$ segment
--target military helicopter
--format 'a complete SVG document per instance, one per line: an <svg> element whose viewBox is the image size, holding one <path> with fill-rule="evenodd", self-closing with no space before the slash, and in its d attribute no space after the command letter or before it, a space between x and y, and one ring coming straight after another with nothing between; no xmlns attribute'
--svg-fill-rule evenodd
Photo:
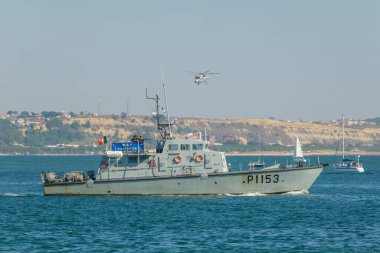
<svg viewBox="0 0 380 253"><path fill-rule="evenodd" d="M195 74L194 84L195 83L199 85L202 83L206 83L207 85L207 81L211 75L221 74L216 72L212 72L209 70L202 72L193 72L187 71L187 72Z"/></svg>

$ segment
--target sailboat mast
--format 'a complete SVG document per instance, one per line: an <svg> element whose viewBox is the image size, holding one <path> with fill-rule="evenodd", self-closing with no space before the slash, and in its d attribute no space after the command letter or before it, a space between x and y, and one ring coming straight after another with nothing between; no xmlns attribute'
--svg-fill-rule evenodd
<svg viewBox="0 0 380 253"><path fill-rule="evenodd" d="M344 137L344 115L342 115L342 155L344 160L345 151L344 146L345 148Z"/></svg>
<svg viewBox="0 0 380 253"><path fill-rule="evenodd" d="M259 138L259 163L261 160L261 140L260 131L258 136Z"/></svg>

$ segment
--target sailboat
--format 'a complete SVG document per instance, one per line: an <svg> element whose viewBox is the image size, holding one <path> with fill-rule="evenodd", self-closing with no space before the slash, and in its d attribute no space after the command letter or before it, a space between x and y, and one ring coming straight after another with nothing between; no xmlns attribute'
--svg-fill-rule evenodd
<svg viewBox="0 0 380 253"><path fill-rule="evenodd" d="M295 165L299 167L301 167L304 165L302 164L306 162L306 159L304 158L300 142L298 136L296 138L296 147L294 151L293 160Z"/></svg>
<svg viewBox="0 0 380 253"><path fill-rule="evenodd" d="M357 172L361 173L364 172L364 168L363 167L359 162L359 160L360 156L356 157L358 158L357 162L351 159L345 158L345 153L344 144L345 146L344 139L344 116L342 116L342 159L340 163L338 164L334 164L333 166L336 170L340 171Z"/></svg>
<svg viewBox="0 0 380 253"><path fill-rule="evenodd" d="M258 133L259 143L259 157L258 161L253 162L249 164L249 167L253 167L253 169L261 169L265 167L265 162L263 161L261 161L261 142L260 133Z"/></svg>

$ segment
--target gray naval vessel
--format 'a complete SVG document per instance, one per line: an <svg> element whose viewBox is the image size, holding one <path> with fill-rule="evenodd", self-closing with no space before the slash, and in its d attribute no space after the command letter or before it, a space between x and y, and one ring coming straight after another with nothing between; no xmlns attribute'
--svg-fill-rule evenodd
<svg viewBox="0 0 380 253"><path fill-rule="evenodd" d="M230 171L224 153L211 150L209 146L209 142L204 140L178 139L172 136L170 120L166 104L166 115L159 104L159 96L151 97L146 98L155 100L155 108L153 114L160 137L153 152L144 149L144 137L136 136L129 142L112 143L112 150L105 149L97 171L72 171L61 174L50 171L41 173L41 178L44 195L195 195L218 194L238 194L261 193L268 194L283 193L294 191L308 190L323 170L323 165L305 165L298 162L293 165L265 167L258 170L251 165L244 171ZM165 87L163 87L165 96L165 105L166 101Z"/></svg>

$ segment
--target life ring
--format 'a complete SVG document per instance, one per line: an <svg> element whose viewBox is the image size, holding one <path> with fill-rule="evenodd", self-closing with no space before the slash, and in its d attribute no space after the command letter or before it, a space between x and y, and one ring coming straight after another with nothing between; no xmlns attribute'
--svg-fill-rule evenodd
<svg viewBox="0 0 380 253"><path fill-rule="evenodd" d="M155 159L151 159L149 162L149 165L151 168L155 168L156 166L156 160Z"/></svg>
<svg viewBox="0 0 380 253"><path fill-rule="evenodd" d="M173 159L175 163L180 163L182 161L182 157L179 155L178 155L173 158Z"/></svg>
<svg viewBox="0 0 380 253"><path fill-rule="evenodd" d="M203 162L203 158L204 160L203 155L199 154L197 155L193 157L195 158L193 158L195 162L199 163Z"/></svg>
<svg viewBox="0 0 380 253"><path fill-rule="evenodd" d="M108 167L108 163L106 162L101 162L100 164L100 168L103 170L107 168Z"/></svg>

